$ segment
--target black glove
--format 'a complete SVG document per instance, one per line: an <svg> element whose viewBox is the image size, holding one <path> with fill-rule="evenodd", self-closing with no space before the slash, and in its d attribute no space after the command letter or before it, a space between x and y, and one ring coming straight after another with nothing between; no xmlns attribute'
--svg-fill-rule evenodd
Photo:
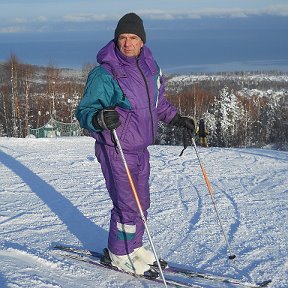
<svg viewBox="0 0 288 288"><path fill-rule="evenodd" d="M98 112L93 116L92 123L96 130L97 129L102 129L102 130L106 129L111 130L115 129L121 125L121 123L119 119L119 115L117 111L114 110L114 107L108 107Z"/></svg>
<svg viewBox="0 0 288 288"><path fill-rule="evenodd" d="M189 117L185 116L181 116L178 114L177 113L171 121L170 124L179 127L187 128L191 133L191 136L194 133L195 129L195 123L193 119Z"/></svg>

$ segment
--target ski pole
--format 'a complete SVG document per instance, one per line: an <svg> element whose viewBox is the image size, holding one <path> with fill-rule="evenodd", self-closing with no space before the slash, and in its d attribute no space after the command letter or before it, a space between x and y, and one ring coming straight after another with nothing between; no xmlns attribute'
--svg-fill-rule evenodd
<svg viewBox="0 0 288 288"><path fill-rule="evenodd" d="M206 172L203 164L200 158L196 145L194 138L192 136L192 142L199 162L208 190L211 196L211 197L214 207L219 223L225 239L225 241L227 245L229 253L230 254L228 258L231 259L235 259L236 257L236 255L232 253L232 250L230 246L224 229L223 226L221 219L219 215L216 202L212 188L210 183Z"/></svg>
<svg viewBox="0 0 288 288"><path fill-rule="evenodd" d="M168 287L166 282L162 268L160 264L159 258L158 258L155 247L152 240L148 227L146 219L144 215L142 207L134 183L124 155L118 136L115 129L112 130L112 131L118 148L122 159L130 185L136 202L139 210L140 214L142 220L152 248L159 270L162 279L165 286L166 287Z"/></svg>

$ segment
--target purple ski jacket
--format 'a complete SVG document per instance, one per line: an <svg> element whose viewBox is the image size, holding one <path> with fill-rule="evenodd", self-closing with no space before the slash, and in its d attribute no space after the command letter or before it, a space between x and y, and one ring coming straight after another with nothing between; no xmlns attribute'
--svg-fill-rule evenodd
<svg viewBox="0 0 288 288"><path fill-rule="evenodd" d="M115 145L111 137L111 132L107 130L98 130L93 126L92 121L93 116L99 111L108 107L115 107L115 110L119 113L121 124L116 130L117 134L120 139L123 150L130 151L139 151L154 143L157 136L157 129L159 120L169 124L177 112L176 108L165 99L164 92L164 84L160 69L155 61L149 48L144 45L141 50L139 57L128 57L121 53L112 40L107 45L100 50L97 56L97 60L100 65L95 67L89 74L87 80L83 97L78 106L76 111L76 115L81 127L90 130L91 136L96 139L97 143L111 146Z"/></svg>

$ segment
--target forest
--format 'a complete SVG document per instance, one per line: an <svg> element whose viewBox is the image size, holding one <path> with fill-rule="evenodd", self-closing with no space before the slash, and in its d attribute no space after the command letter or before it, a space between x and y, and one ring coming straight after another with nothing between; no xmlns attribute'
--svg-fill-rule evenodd
<svg viewBox="0 0 288 288"><path fill-rule="evenodd" d="M181 114L194 118L196 125L202 117L205 121L209 146L226 147L270 147L274 149L288 150L288 73L276 71L265 72L257 71L256 72L200 73L185 75L165 75L166 89L166 98L175 105ZM81 70L59 68L52 65L42 67L21 63L13 53L10 58L5 62L0 63L0 137L29 137L29 128L39 128L46 124L51 118L64 123L73 123L77 121L74 115L75 110L83 94L86 78L93 65L85 64ZM156 144L169 145L182 145L182 130L162 123L159 126L159 134Z"/></svg>

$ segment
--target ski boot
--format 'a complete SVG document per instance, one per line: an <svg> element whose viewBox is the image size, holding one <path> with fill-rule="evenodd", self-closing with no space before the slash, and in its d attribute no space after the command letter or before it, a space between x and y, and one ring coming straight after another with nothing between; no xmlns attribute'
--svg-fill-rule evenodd
<svg viewBox="0 0 288 288"><path fill-rule="evenodd" d="M155 279L159 277L159 273L154 269L144 262L133 252L127 255L116 255L114 254L106 248L103 251L103 256L100 261L103 265L109 266L126 272L130 274L137 275L138 275L145 278L151 279Z"/></svg>
<svg viewBox="0 0 288 288"><path fill-rule="evenodd" d="M156 259L153 252L143 246L140 247L135 249L134 252L142 261L149 265L153 268L157 269L160 267L158 267ZM160 264L162 269L164 269L166 268L168 264L165 260L161 259L159 259Z"/></svg>

